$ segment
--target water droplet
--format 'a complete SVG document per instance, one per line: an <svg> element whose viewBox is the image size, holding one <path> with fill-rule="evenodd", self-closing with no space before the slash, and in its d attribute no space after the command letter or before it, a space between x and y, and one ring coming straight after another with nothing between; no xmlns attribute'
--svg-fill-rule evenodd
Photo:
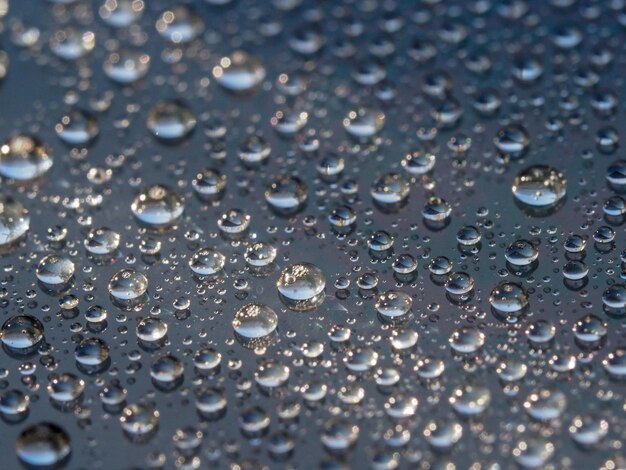
<svg viewBox="0 0 626 470"><path fill-rule="evenodd" d="M276 283L277 288L283 301L293 310L309 310L317 307L323 302L326 280L322 271L316 266L310 263L298 263L285 267L282 271Z"/></svg>
<svg viewBox="0 0 626 470"><path fill-rule="evenodd" d="M236 93L247 93L255 89L264 79L266 75L265 69L260 61L255 57L242 50L238 50L220 59L217 65L214 66L212 72L215 79L218 84L227 90Z"/></svg>
<svg viewBox="0 0 626 470"><path fill-rule="evenodd" d="M111 254L118 248L120 241L120 234L106 227L99 227L97 228L90 229L84 241L84 245L87 251L95 255L100 255Z"/></svg>
<svg viewBox="0 0 626 470"><path fill-rule="evenodd" d="M53 286L56 285L66 285L72 278L75 271L75 265L70 259L53 254L43 257L37 266L36 273L37 278L44 284Z"/></svg>
<svg viewBox="0 0 626 470"><path fill-rule="evenodd" d="M89 53L94 49L96 41L96 37L94 33L90 31L81 31L73 27L67 27L57 31L51 35L49 42L50 48L54 55L66 61L73 61L83 57Z"/></svg>
<svg viewBox="0 0 626 470"><path fill-rule="evenodd" d="M103 71L109 79L120 84L127 85L135 82L146 76L150 67L150 55L138 51L126 49L120 49L108 55L103 64Z"/></svg>
<svg viewBox="0 0 626 470"><path fill-rule="evenodd" d="M65 143L71 146L87 146L98 136L99 132L98 122L95 116L88 112L80 109L73 109L61 117L55 127L55 131L58 137Z"/></svg>
<svg viewBox="0 0 626 470"><path fill-rule="evenodd" d="M245 212L239 209L229 209L222 214L217 223L220 230L227 235L234 235L244 233L248 228L251 221L251 216Z"/></svg>
<svg viewBox="0 0 626 470"><path fill-rule="evenodd" d="M269 306L262 304L257 304L251 303L243 306L237 311L232 322L232 325L236 333L245 339L257 339L269 336L277 329L278 318L275 312Z"/></svg>
<svg viewBox="0 0 626 470"><path fill-rule="evenodd" d="M158 410L149 404L137 403L128 406L124 408L120 417L120 423L123 430L131 436L141 436L150 434L155 431L158 425L160 414Z"/></svg>
<svg viewBox="0 0 626 470"><path fill-rule="evenodd" d="M75 348L75 358L77 362L84 366L90 367L91 366L98 366L103 364L109 357L109 353L110 349L107 343L103 339L95 337L85 339Z"/></svg>
<svg viewBox="0 0 626 470"><path fill-rule="evenodd" d="M499 130L494 139L494 143L499 152L512 158L519 158L524 155L529 145L530 141L528 134L525 128L519 125L510 125Z"/></svg>
<svg viewBox="0 0 626 470"><path fill-rule="evenodd" d="M171 143L176 144L189 135L196 125L196 118L190 109L183 102L176 100L171 100L167 101L161 101L154 105L148 114L147 121L147 128L155 137L167 143Z"/></svg>
<svg viewBox="0 0 626 470"><path fill-rule="evenodd" d="M53 159L48 150L40 140L34 137L23 134L16 134L6 140L0 148L0 175L20 182L33 180L42 176L53 166Z"/></svg>
<svg viewBox="0 0 626 470"><path fill-rule="evenodd" d="M410 185L400 174L394 173L387 173L375 179L372 184L370 189L370 193L374 201L384 206L400 204L406 200L410 191Z"/></svg>
<svg viewBox="0 0 626 470"><path fill-rule="evenodd" d="M347 133L356 138L370 138L379 133L384 126L385 116L383 112L365 108L360 108L355 111L350 111L343 121L343 125Z"/></svg>
<svg viewBox="0 0 626 470"><path fill-rule="evenodd" d="M44 467L49 468L61 464L71 453L70 439L68 435L62 428L55 424L47 422L42 422L30 426L20 433L16 442L16 451L19 458L24 464L36 467Z"/></svg>
<svg viewBox="0 0 626 470"><path fill-rule="evenodd" d="M147 342L154 342L159 341L166 336L168 329L167 323L158 318L150 317L143 318L137 323L136 330L137 337L142 341Z"/></svg>
<svg viewBox="0 0 626 470"><path fill-rule="evenodd" d="M156 23L156 30L163 38L175 44L183 44L191 42L199 36L204 30L204 24L200 16L190 7L186 5L177 5L172 8L167 10L162 13Z"/></svg>
<svg viewBox="0 0 626 470"><path fill-rule="evenodd" d="M407 294L403 292L395 290L389 290L378 297L375 307L377 311L385 321L391 321L397 320L409 314L412 306L412 298Z"/></svg>
<svg viewBox="0 0 626 470"><path fill-rule="evenodd" d="M554 206L565 197L567 183L562 173L546 165L535 165L524 170L517 175L513 182L512 191L516 199L523 204L530 206L537 207Z"/></svg>
<svg viewBox="0 0 626 470"><path fill-rule="evenodd" d="M114 274L109 281L108 288L109 293L116 299L124 301L129 300L134 300L140 298L146 293L148 286L148 280L145 275L132 268L124 268Z"/></svg>
<svg viewBox="0 0 626 470"><path fill-rule="evenodd" d="M135 217L141 222L152 228L167 228L176 223L183 213L185 201L183 197L167 186L158 184L144 188L140 191L131 204L131 209Z"/></svg>
<svg viewBox="0 0 626 470"><path fill-rule="evenodd" d="M518 313L525 307L528 305L528 296L521 285L513 282L503 281L496 286L492 291L489 298L489 301L492 307L499 312L506 313Z"/></svg>
<svg viewBox="0 0 626 470"><path fill-rule="evenodd" d="M297 177L286 175L275 178L269 185L265 192L265 199L270 206L278 213L282 215L291 215L301 210L306 202L308 194L307 186Z"/></svg>
<svg viewBox="0 0 626 470"><path fill-rule="evenodd" d="M197 274L203 276L208 276L217 274L224 268L225 262L225 256L222 254L210 248L201 248L193 254L189 261L189 265L192 271Z"/></svg>
<svg viewBox="0 0 626 470"><path fill-rule="evenodd" d="M0 248L4 248L18 240L26 234L30 227L30 218L28 212L20 202L11 196L0 193Z"/></svg>
<svg viewBox="0 0 626 470"><path fill-rule="evenodd" d="M426 202L422 211L422 215L426 220L434 222L441 222L446 220L450 215L452 211L451 207L444 199L434 196L436 197L430 197Z"/></svg>
<svg viewBox="0 0 626 470"><path fill-rule="evenodd" d="M255 242L246 249L245 256L246 261L250 266L257 267L264 267L269 265L275 260L277 253L277 249L269 243L263 242Z"/></svg>
<svg viewBox="0 0 626 470"><path fill-rule="evenodd" d="M0 330L0 340L5 346L11 350L29 352L40 343L44 336L44 326L38 319L30 315L23 314L10 317L5 321Z"/></svg>
<svg viewBox="0 0 626 470"><path fill-rule="evenodd" d="M538 259L539 254L537 248L529 241L521 239L515 241L508 246L505 253L505 258L511 265L518 266L528 266Z"/></svg>

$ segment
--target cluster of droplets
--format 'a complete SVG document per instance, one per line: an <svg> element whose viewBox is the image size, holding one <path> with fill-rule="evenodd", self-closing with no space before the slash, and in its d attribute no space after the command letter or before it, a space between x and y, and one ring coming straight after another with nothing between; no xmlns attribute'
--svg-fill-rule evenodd
<svg viewBox="0 0 626 470"><path fill-rule="evenodd" d="M622 469L623 407L626 353L622 338L626 311L626 250L626 161L620 154L620 68L626 57L609 30L626 26L623 1L585 5L574 0L486 2L339 2L331 7L303 0L275 0L254 8L229 0L154 5L144 0L104 0L93 5L75 0L48 0L53 27L23 24L24 6L11 10L0 0L0 19L15 48L0 52L0 95L17 86L11 74L41 68L41 87L60 96L13 122L4 118L0 162L1 345L0 414L8 430L5 442L23 465L38 468L80 467L79 446L99 448L98 466L119 467L118 455L103 455L121 437L129 442L129 463L150 468L272 468L280 466L335 468L498 468L507 461L524 468L577 468Z"/></svg>

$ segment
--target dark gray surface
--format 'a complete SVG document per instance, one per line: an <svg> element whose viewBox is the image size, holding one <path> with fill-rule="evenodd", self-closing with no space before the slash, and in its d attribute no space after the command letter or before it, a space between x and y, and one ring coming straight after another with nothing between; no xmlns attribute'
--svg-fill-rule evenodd
<svg viewBox="0 0 626 470"><path fill-rule="evenodd" d="M307 61L288 50L287 39L306 22L305 15L315 8L325 16L319 23L328 42L341 35L338 2L309 2L290 12L280 12L267 2L236 1L220 8L196 2L207 28L202 40L180 49L185 58L170 66L161 59L168 45L153 29L158 12L170 2L151 1L139 23L148 40L139 48L152 56L148 77L134 88L119 88L101 73L107 39L128 43L129 32L112 30L102 23L93 4L93 19L82 20L97 36L96 50L78 64L58 62L46 44L51 31L77 13L40 2L12 2L1 41L12 62L0 90L0 137L17 130L34 132L54 150L55 164L37 188L0 183L2 190L17 196L31 212L32 225L25 245L1 259L1 316L25 311L41 319L59 371L77 373L88 383L81 406L69 413L51 407L46 390L48 372L36 356L29 361L37 365L28 419L15 425L0 422L2 469L20 468L14 451L16 438L27 425L45 420L60 424L71 437L72 453L67 469L147 467L146 455L160 451L168 458L164 468L175 468L172 435L182 425L201 427L206 440L199 454L203 468L228 468L231 463L253 458L273 468L316 468L326 454L319 440L320 428L334 411L360 427L358 444L344 459L353 468L369 466L374 452L385 448L382 433L393 425L382 409L388 396L378 390L371 375L349 375L342 362L344 352L332 349L326 334L334 323L351 325L353 345L369 344L379 352L378 367L395 365L403 377L396 387L420 399L417 416L403 424L412 432L410 447L423 451L422 463L455 461L457 468L468 468L472 462L515 469L511 454L521 425L546 436L555 446L552 467L590 469L619 454L624 435L624 384L607 379L600 361L624 342L625 320L603 314L601 296L608 282L620 282L620 253L626 237L623 222L616 227L616 244L609 253L599 253L590 241L585 260L590 267L589 282L581 291L568 290L559 271L565 261L562 243L571 232L590 236L603 222L601 204L612 192L605 182L606 167L623 153L603 154L596 149L595 131L609 124L623 136L624 110L605 120L595 116L589 105L590 94L571 80L578 64L588 64L590 48L600 43L615 53L613 64L600 72L600 85L614 90L623 105L624 33L609 2L596 2L601 16L592 22L581 17L584 1L564 10L533 1L524 20L506 21L493 9L480 19L468 11L465 2L415 5L409 1L392 8L406 20L402 30L390 36L397 49L384 65L399 94L392 104L379 103L370 91L349 78L355 61L335 58L328 44L320 55ZM420 213L429 190L415 183L407 205L399 213L385 214L375 208L369 195L370 182L380 173L402 170L399 164L406 151L423 146L416 137L417 128L433 125L429 115L432 105L419 90L425 74L440 68L452 77L452 93L463 105L464 115L458 128L439 130L432 151L439 157L433 175L436 193L454 205L449 228L435 233L424 226ZM346 158L345 176L359 180L357 231L338 238L329 229L327 214L342 198L337 186L317 180L314 158L302 154L294 141L275 135L268 120L280 107L274 85L277 74L297 68L311 70L309 90L296 103L311 115L306 129L315 129L321 138L321 153L338 149ZM109 308L108 328L97 335L111 346L111 368L95 377L80 375L72 354L78 339L89 335L83 317L62 320L57 300L39 288L33 271L39 259L55 249L45 240L46 229L57 223L68 228L67 245L60 250L78 265L73 293L80 297L80 313L95 302ZM137 186L155 183L175 185L187 199L184 219L176 230L157 237L164 243L159 264L145 264L137 247L143 236L129 210ZM489 312L488 295L505 270L504 247L517 238L535 238L540 244L539 267L523 283L530 294L530 310L517 326L506 326ZM354 283L359 273L378 270L380 292L396 287L412 295L415 318L410 325L420 334L416 352L402 356L393 354L388 339L392 329L377 320L373 300L362 300ZM491 404L482 418L463 422L464 436L451 453L431 453L421 434L431 417L453 415L447 400L453 388L469 380L480 381L491 388ZM568 177L568 200L556 214L545 218L527 217L513 202L510 186L515 174L526 165L549 161ZM62 99L70 92L78 93L81 108L106 91L112 93L112 107L98 115L100 135L81 162L55 137L53 124L68 107ZM158 434L146 444L133 444L122 434L118 415L104 412L98 395L101 385L117 377L128 390L128 404L147 398L155 402L161 415ZM314 262L327 277L327 299L318 310L301 314L283 308L274 287L280 268L297 261ZM252 214L250 237L272 241L279 251L275 273L263 278L248 273L243 256L246 243L232 244L219 235L215 219L231 206ZM219 57L241 46L257 56L267 69L266 84L254 95L236 98L214 84L210 71ZM234 340L231 319L237 308L252 300L267 303L279 313L279 337L260 357ZM144 127L148 110L157 100L176 97L185 101L200 120L190 140L172 147L157 143ZM603 317L609 324L608 342L568 376L551 373L547 360L557 351L579 355L571 330L574 322L588 311ZM249 440L241 435L236 421L242 409L260 404L272 418L270 433L287 428L298 442L293 456L285 462L274 462L267 453L267 439ZM150 280L149 299L140 311L123 314L110 303L106 283L130 256ZM278 173L297 173L309 186L308 206L291 220L274 216L261 196L268 182ZM417 280L397 287L390 264L372 262L365 240L374 229L385 229L395 236L394 253L409 252L420 259ZM474 299L464 306L453 305L428 277L429 257L448 255L456 270L470 273L477 279ZM82 244L85 230L78 222L89 217L122 233L120 252L113 264L99 267L87 258ZM529 391L551 385L566 392L569 404L562 418L550 424L534 424L521 407ZM386 123L378 141L363 145L348 138L340 123L347 112L362 103L385 111ZM226 276L219 285L206 288L195 282L186 264L191 252L203 245L213 245L227 256ZM529 155L500 169L492 139L497 130L507 121L522 122L531 136ZM567 430L573 415L592 412L609 420L610 431L597 450L576 447ZM274 410L284 397L302 401L298 388L313 379L329 385L325 402L303 408L298 422L288 427L280 422ZM225 198L216 206L205 205L193 196L190 183L197 169L217 165L229 178ZM169 394L155 389L150 382L149 363L167 351L185 361L185 384ZM169 326L169 344L154 352L140 350L134 331L137 319L158 307ZM193 389L202 382L224 387L229 412L217 422L202 422L194 407ZM237 146L252 128L273 144L269 164L258 171L244 171L237 159ZM288 386L268 397L254 385L254 372L261 357L277 359L292 369ZM447 340L456 327L477 323L488 337L478 357L464 361L452 355ZM515 355L530 366L517 398L506 397L495 372L499 357ZM543 61L544 77L532 86L521 86L511 79L512 55L518 50L535 52ZM210 115L222 118L228 126L226 162L211 161L202 122ZM548 319L558 328L555 343L542 354L532 353L523 329L536 318ZM205 342L223 353L222 371L214 378L196 378L190 356ZM473 88L495 87L504 101L497 118L480 119L470 107ZM384 2L371 12L360 11L370 2L344 2L366 25L364 35L353 40L360 53L378 33ZM458 251L454 235L462 225L490 222L477 255L464 256ZM418 357L428 353L445 359L446 371L437 384L422 384L412 370ZM127 161L104 187L93 187L84 176L91 166L104 166L107 154L127 154ZM10 24L17 19L41 29L41 50L21 50L10 41ZM573 51L557 51L550 38L557 24L577 24L584 41ZM407 54L407 46L416 35L434 40L439 53L431 64L416 64ZM461 65L464 52L480 47L487 51L494 68L487 76L474 75ZM0 387L27 390L18 371L20 361L0 353L0 366L8 371ZM342 405L335 395L339 387L356 380L365 388L365 399L360 406ZM257 12L277 16L285 31L273 39L258 35ZM313 338L325 343L324 361L316 365L303 364L300 346ZM469 31L462 44L447 44L437 36L445 24L463 24ZM453 156L445 143L460 132L472 138L472 148L462 157ZM582 124L572 124L559 104L564 94L578 98ZM171 303L183 294L191 300L189 319L177 320ZM340 300L332 283L343 275L351 280L347 298ZM564 121L563 131L555 135L545 130L546 119L554 114ZM432 19L421 26L411 19L417 8L432 12ZM242 301L232 283L243 278L250 284ZM129 352L141 351L140 367L131 374ZM90 207L85 198L98 193L104 198L100 207ZM64 208L65 198L79 198L80 209ZM306 214L318 218L312 229L302 225ZM114 122L128 118L128 129L116 130ZM190 230L200 233L198 242L185 239ZM218 461L208 460L216 448L223 452ZM475 215L482 206L490 209L486 218ZM78 334L70 330L77 321L84 326ZM401 469L413 466L399 457ZM441 306L436 313L429 311L431 303ZM583 160L586 149L594 156Z"/></svg>

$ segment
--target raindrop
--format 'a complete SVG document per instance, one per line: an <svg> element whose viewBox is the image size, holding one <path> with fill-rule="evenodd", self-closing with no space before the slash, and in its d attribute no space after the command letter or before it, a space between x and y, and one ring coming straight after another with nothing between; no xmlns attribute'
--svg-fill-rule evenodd
<svg viewBox="0 0 626 470"><path fill-rule="evenodd" d="M255 89L264 80L266 73L265 69L262 64L258 59L244 51L238 50L227 56L222 57L217 64L213 68L212 72L215 79L218 84L227 90L236 93L246 93Z"/></svg>
<svg viewBox="0 0 626 470"><path fill-rule="evenodd" d="M20 433L16 442L16 452L18 457L24 464L36 467L41 467L50 468L64 463L65 459L68 458L71 452L70 439L68 435L62 428L55 424L47 422L41 422L30 426Z"/></svg>

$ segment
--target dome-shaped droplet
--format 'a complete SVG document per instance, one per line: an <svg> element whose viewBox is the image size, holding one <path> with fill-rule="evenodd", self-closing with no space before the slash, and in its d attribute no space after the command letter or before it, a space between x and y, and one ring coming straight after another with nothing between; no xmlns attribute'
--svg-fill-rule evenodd
<svg viewBox="0 0 626 470"><path fill-rule="evenodd" d="M17 134L10 137L4 142L0 148L0 176L18 181L29 181L43 176L53 165L53 159L46 147L38 138L23 134Z"/></svg>
<svg viewBox="0 0 626 470"><path fill-rule="evenodd" d="M516 58L515 59L512 65L512 74L514 78L523 83L530 83L535 81L541 77L543 73L543 65L540 60L534 57L521 55Z"/></svg>
<svg viewBox="0 0 626 470"><path fill-rule="evenodd" d="M69 61L77 60L91 52L95 48L96 37L94 33L90 31L82 31L72 27L67 27L57 31L50 36L49 44L52 53L61 59Z"/></svg>
<svg viewBox="0 0 626 470"><path fill-rule="evenodd" d="M141 436L149 434L156 430L159 422L160 413L155 407L149 404L137 403L128 406L124 408L120 417L120 423L123 430L131 436Z"/></svg>
<svg viewBox="0 0 626 470"><path fill-rule="evenodd" d="M201 370L210 370L215 369L220 366L222 356L219 352L212 348L208 347L203 347L198 350L194 355L193 360L195 367Z"/></svg>
<svg viewBox="0 0 626 470"><path fill-rule="evenodd" d="M156 28L159 34L165 39L175 44L183 44L191 42L199 36L204 30L204 24L200 16L193 9L186 5L177 5L161 13L156 23Z"/></svg>
<svg viewBox="0 0 626 470"><path fill-rule="evenodd" d="M436 156L432 153L416 150L404 156L401 163L403 167L409 174L418 176L429 172L434 168L436 161Z"/></svg>
<svg viewBox="0 0 626 470"><path fill-rule="evenodd" d="M480 349L481 349L485 341L485 334L477 328L468 326L463 326L456 330L449 339L450 346L457 352L463 354L469 354L474 353Z"/></svg>
<svg viewBox="0 0 626 470"><path fill-rule="evenodd" d="M555 419L561 416L565 409L567 404L567 400L565 395L562 391L550 388L542 388L531 392L527 397L523 404L525 410L531 418L540 421L547 421Z"/></svg>
<svg viewBox="0 0 626 470"><path fill-rule="evenodd" d="M622 196L614 195L605 200L603 207L603 211L607 216L612 217L618 217L626 214L626 201Z"/></svg>
<svg viewBox="0 0 626 470"><path fill-rule="evenodd" d="M556 327L550 322L546 320L540 319L534 321L530 324L526 330L526 335L530 342L539 345L546 344L550 342L554 339L556 332Z"/></svg>
<svg viewBox="0 0 626 470"><path fill-rule="evenodd" d="M236 333L245 339L257 339L265 337L273 333L277 326L278 318L275 312L269 306L262 304L256 304L252 303L242 306L236 313L232 322L232 326Z"/></svg>
<svg viewBox="0 0 626 470"><path fill-rule="evenodd" d="M593 314L587 314L576 321L573 327L574 334L577 340L583 343L596 343L602 340L608 334L607 324L605 321Z"/></svg>
<svg viewBox="0 0 626 470"><path fill-rule="evenodd" d="M578 415L573 418L569 427L569 431L570 435L574 441L583 446L593 446L602 441L609 431L609 422L605 419L593 415L588 414L584 415Z"/></svg>
<svg viewBox="0 0 626 470"><path fill-rule="evenodd" d="M445 287L448 293L455 295L463 295L469 293L474 287L474 280L472 276L464 272L456 272L449 275L445 283Z"/></svg>
<svg viewBox="0 0 626 470"><path fill-rule="evenodd" d="M222 214L217 223L219 228L224 234L231 235L239 234L246 231L250 225L252 217L247 213L242 210L234 208L226 211Z"/></svg>
<svg viewBox="0 0 626 470"><path fill-rule="evenodd" d="M611 376L617 379L622 379L626 378L626 349L619 347L612 351L603 359L602 364L607 373Z"/></svg>
<svg viewBox="0 0 626 470"><path fill-rule="evenodd" d="M345 162L342 157L335 153L329 153L323 158L317 162L316 168L318 172L323 179L327 181L335 181L341 174L345 168Z"/></svg>
<svg viewBox="0 0 626 470"><path fill-rule="evenodd" d="M463 416L476 416L484 412L491 402L491 394L489 390L486 386L476 384L466 383L455 388L452 393L449 399L449 403L456 412Z"/></svg>
<svg viewBox="0 0 626 470"><path fill-rule="evenodd" d="M392 321L408 315L411 309L412 304L412 300L411 296L404 292L396 290L389 290L379 296L375 305L376 310L384 320Z"/></svg>
<svg viewBox="0 0 626 470"><path fill-rule="evenodd" d="M138 220L149 227L158 228L166 228L174 224L183 213L185 200L175 191L167 186L158 184L141 189L138 194L132 202L131 207L133 214Z"/></svg>
<svg viewBox="0 0 626 470"><path fill-rule="evenodd" d="M517 125L510 125L499 130L494 139L494 143L498 151L513 158L520 158L525 152L529 145L530 141L527 131L524 127Z"/></svg>
<svg viewBox="0 0 626 470"><path fill-rule="evenodd" d="M43 284L52 285L62 285L68 283L74 274L75 270L75 265L70 259L53 254L43 257L36 268L36 276Z"/></svg>
<svg viewBox="0 0 626 470"><path fill-rule="evenodd" d="M492 307L499 312L508 313L516 313L522 310L528 303L528 295L520 284L508 281L503 281L496 286L492 291L489 298L489 301Z"/></svg>
<svg viewBox="0 0 626 470"><path fill-rule="evenodd" d="M514 180L512 187L513 194L518 201L526 205L536 207L543 207L556 205L559 201L565 197L567 184L563 174L551 167L544 165L536 165L528 168L519 173Z"/></svg>
<svg viewBox="0 0 626 470"><path fill-rule="evenodd" d="M422 210L422 215L426 220L434 222L441 222L446 220L450 216L452 209L448 202L441 198L436 196L434 197L430 197L426 202Z"/></svg>
<svg viewBox="0 0 626 470"><path fill-rule="evenodd" d="M190 109L183 103L177 100L171 100L167 101L160 101L152 107L148 114L147 121L147 127L152 134L157 138L165 142L176 143L187 136L196 127L196 118Z"/></svg>
<svg viewBox="0 0 626 470"><path fill-rule="evenodd" d="M71 146L87 146L99 135L99 126L96 117L92 114L86 111L79 109L74 109L63 115L55 126L55 131L58 137L65 143Z"/></svg>
<svg viewBox="0 0 626 470"><path fill-rule="evenodd" d="M272 360L260 364L255 373L255 380L258 385L265 388L274 388L279 387L285 384L289 378L290 374L290 370L288 366Z"/></svg>
<svg viewBox="0 0 626 470"><path fill-rule="evenodd" d="M526 374L528 370L528 367L525 363L515 359L509 359L501 361L497 368L497 373L500 379L505 382L513 382L521 380Z"/></svg>
<svg viewBox="0 0 626 470"><path fill-rule="evenodd" d="M427 443L434 448L443 450L448 449L455 445L461 438L463 434L463 428L460 423L449 419L430 420L426 425L423 432L424 437Z"/></svg>
<svg viewBox="0 0 626 470"><path fill-rule="evenodd" d="M255 167L267 160L271 153L271 145L266 139L259 135L253 134L248 136L242 140L239 146L239 159L248 167Z"/></svg>
<svg viewBox="0 0 626 470"><path fill-rule="evenodd" d="M433 258L429 264L429 269L432 274L439 276L447 274L451 272L453 266L451 261L447 257L443 256L440 256Z"/></svg>
<svg viewBox="0 0 626 470"><path fill-rule="evenodd" d="M136 330L137 337L142 341L147 342L153 342L161 340L166 336L168 329L167 323L159 318L151 317L147 317L142 319L137 323Z"/></svg>
<svg viewBox="0 0 626 470"><path fill-rule="evenodd" d="M227 179L226 175L223 175L220 171L213 169L203 169L197 173L195 177L192 181L192 186L196 193L201 198L209 198L207 199L220 197L226 187Z"/></svg>
<svg viewBox="0 0 626 470"><path fill-rule="evenodd" d="M75 357L76 361L84 366L97 366L103 364L109 357L110 348L104 340L96 337L92 337L82 340L75 350Z"/></svg>
<svg viewBox="0 0 626 470"><path fill-rule="evenodd" d="M261 62L255 57L244 51L239 50L221 58L218 63L213 68L212 72L215 79L218 84L227 90L236 93L245 93L253 90L264 80L266 73L265 69Z"/></svg>
<svg viewBox="0 0 626 470"><path fill-rule="evenodd" d="M133 0L105 0L99 10L99 14L103 21L108 25L115 28L125 28L130 26L138 20L142 16L144 9L144 2Z"/></svg>
<svg viewBox="0 0 626 470"><path fill-rule="evenodd" d="M85 318L88 322L97 324L106 320L108 316L108 311L104 307L97 305L91 305L85 312Z"/></svg>
<svg viewBox="0 0 626 470"><path fill-rule="evenodd" d="M372 251L377 252L383 252L390 249L393 245L394 239L387 231L383 230L377 230L371 234L367 241L368 246Z"/></svg>
<svg viewBox="0 0 626 470"><path fill-rule="evenodd" d="M310 263L298 263L287 266L283 269L276 283L276 285L281 296L290 302L291 308L298 310L306 310L317 306L323 300L326 281L324 274L321 269Z"/></svg>
<svg viewBox="0 0 626 470"><path fill-rule="evenodd" d="M195 403L197 410L208 415L217 415L225 409L227 405L227 400L222 390L215 387L201 387L196 390L196 401Z"/></svg>
<svg viewBox="0 0 626 470"><path fill-rule="evenodd" d="M150 55L138 51L125 49L120 49L108 55L103 64L103 70L107 77L113 81L124 85L131 84L141 79L148 73L150 66Z"/></svg>
<svg viewBox="0 0 626 470"><path fill-rule="evenodd" d="M170 354L166 354L155 359L150 366L150 375L154 381L165 383L170 383L178 381L182 378L184 371L184 364L177 358Z"/></svg>
<svg viewBox="0 0 626 470"><path fill-rule="evenodd" d="M584 251L586 246L587 241L584 237L575 234L568 237L564 243L565 250L571 253L579 253Z"/></svg>
<svg viewBox="0 0 626 470"><path fill-rule="evenodd" d="M90 253L97 255L103 255L112 253L118 248L120 241L120 234L106 227L99 227L97 228L90 229L84 241L85 249Z"/></svg>
<svg viewBox="0 0 626 470"><path fill-rule="evenodd" d="M124 268L114 274L109 281L108 288L109 293L116 299L124 301L138 299L144 295L148 287L148 280L145 275L137 271L133 268Z"/></svg>
<svg viewBox="0 0 626 470"><path fill-rule="evenodd" d="M5 321L0 330L0 340L8 349L19 351L31 350L35 346L43 339L44 331L44 326L38 319L30 315L23 314L10 317Z"/></svg>
<svg viewBox="0 0 626 470"><path fill-rule="evenodd" d="M84 392L86 386L85 381L79 378L75 375L71 373L64 373L60 374L54 374L51 376L47 386L47 390L48 394L53 401L63 405L70 404L79 400Z"/></svg>
<svg viewBox="0 0 626 470"><path fill-rule="evenodd" d="M221 253L210 248L201 248L192 255L189 261L189 265L192 271L197 274L203 276L210 276L219 273L224 268L225 262L225 256Z"/></svg>
<svg viewBox="0 0 626 470"><path fill-rule="evenodd" d="M538 249L529 241L521 239L515 241L508 246L505 253L505 258L511 265L518 266L526 266L533 263L538 257Z"/></svg>
<svg viewBox="0 0 626 470"><path fill-rule="evenodd" d="M383 112L365 108L360 108L354 111L350 111L343 121L343 125L347 133L356 138L370 138L380 132L384 126L385 116Z"/></svg>
<svg viewBox="0 0 626 470"><path fill-rule="evenodd" d="M3 417L11 419L13 417L25 416L28 411L30 402L30 397L21 391L16 389L9 389L3 391L0 395L0 413Z"/></svg>
<svg viewBox="0 0 626 470"><path fill-rule="evenodd" d="M276 177L269 185L265 192L265 199L270 206L280 214L289 215L299 211L307 200L308 192L307 186L298 177L287 175Z"/></svg>
<svg viewBox="0 0 626 470"><path fill-rule="evenodd" d="M392 265L394 272L400 275L406 275L415 272L418 267L418 263L415 257L409 254L400 254L394 261Z"/></svg>
<svg viewBox="0 0 626 470"><path fill-rule="evenodd" d="M0 193L0 249L14 242L24 236L28 231L30 227L30 217L28 212L20 202L11 196Z"/></svg>
<svg viewBox="0 0 626 470"><path fill-rule="evenodd" d="M404 177L396 173L387 173L375 179L370 188L370 193L373 199L378 203L384 205L390 205L402 203L408 196L410 191L410 186Z"/></svg>
<svg viewBox="0 0 626 470"><path fill-rule="evenodd" d="M602 300L605 306L615 309L622 309L626 307L626 284L615 284L610 286L605 289L602 295Z"/></svg>
<svg viewBox="0 0 626 470"><path fill-rule="evenodd" d="M16 453L21 462L25 464L36 468L41 467L50 468L60 464L69 456L71 452L70 439L68 435L62 428L55 424L47 422L42 422L30 426L21 432L16 441Z"/></svg>
<svg viewBox="0 0 626 470"><path fill-rule="evenodd" d="M336 418L332 418L324 424L320 437L322 444L327 448L334 451L339 451L347 449L353 445L357 441L359 433L359 427L343 419Z"/></svg>
<svg viewBox="0 0 626 470"><path fill-rule="evenodd" d="M270 123L273 129L279 134L286 136L292 136L303 129L307 124L309 115L306 111L302 111L289 108L285 108L277 111L270 119Z"/></svg>
<svg viewBox="0 0 626 470"><path fill-rule="evenodd" d="M480 231L477 227L470 225L466 225L459 230L456 237L457 241L460 245L469 246L475 245L479 243L481 239L482 235Z"/></svg>
<svg viewBox="0 0 626 470"><path fill-rule="evenodd" d="M516 463L523 468L536 469L544 467L552 457L554 453L554 445L549 441L542 437L528 437L520 440L512 452Z"/></svg>
<svg viewBox="0 0 626 470"><path fill-rule="evenodd" d="M563 267L562 271L564 277L568 280L573 281L577 281L583 279L588 275L589 269L587 265L583 261L577 260L571 260L566 263Z"/></svg>
<svg viewBox="0 0 626 470"><path fill-rule="evenodd" d="M276 258L277 250L274 246L266 242L256 242L247 247L244 257L246 261L250 266L257 267L262 267L267 266L273 262Z"/></svg>

